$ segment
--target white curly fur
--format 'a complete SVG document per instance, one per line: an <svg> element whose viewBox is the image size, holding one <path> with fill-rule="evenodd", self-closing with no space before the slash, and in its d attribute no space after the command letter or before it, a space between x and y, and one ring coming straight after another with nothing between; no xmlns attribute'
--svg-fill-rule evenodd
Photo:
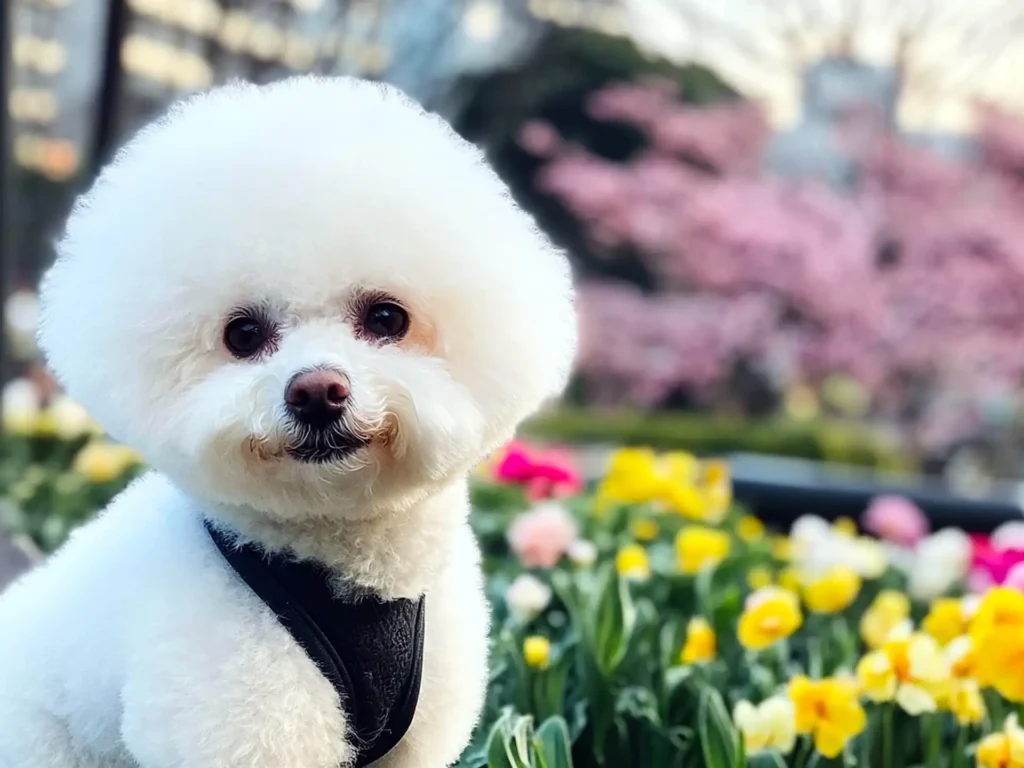
<svg viewBox="0 0 1024 768"><path fill-rule="evenodd" d="M422 695L410 730L381 766L437 768L453 763L466 744L485 695L487 616L477 547L468 528L467 474L478 461L512 435L519 422L564 387L576 344L568 264L517 206L475 149L393 89L350 79L298 78L267 87L233 85L183 103L132 141L77 204L43 287L42 345L63 384L116 437L141 451L156 470L138 481L45 563L0 595L0 768L337 768L353 759L344 710L333 690L277 620L224 563L203 530L201 516L213 517L261 545L324 561L344 581L394 598L428 594ZM311 365L342 369L352 383L346 424L370 442L349 457L324 464L299 463L285 449L295 436L284 411L284 383ZM357 331L351 303L369 290L393 296L411 311L411 333L399 344L373 344ZM258 303L280 328L275 348L256 360L238 361L224 348L224 326L234 311Z"/></svg>

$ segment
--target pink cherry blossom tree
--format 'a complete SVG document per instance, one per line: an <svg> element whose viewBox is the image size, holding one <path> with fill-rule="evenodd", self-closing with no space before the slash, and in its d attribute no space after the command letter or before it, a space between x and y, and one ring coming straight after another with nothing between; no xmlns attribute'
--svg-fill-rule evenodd
<svg viewBox="0 0 1024 768"><path fill-rule="evenodd" d="M990 403L1014 391L1024 379L1024 121L992 110L981 111L977 163L952 162L884 131L853 125L843 136L858 173L852 187L840 192L809 181L784 180L765 173L762 162L770 130L758 106L744 101L700 109L681 103L667 83L651 81L609 87L593 95L589 107L594 118L632 124L644 133L648 146L627 162L611 162L564 141L550 124L531 123L522 130L522 146L545 161L535 183L581 221L595 252L610 260L628 255L641 261L655 278L654 294L623 283L584 281L581 292L583 334L580 363L584 396L595 402L657 407L679 396L715 410L737 406L730 385L737 367L755 371L780 394L796 384L818 386L830 377L847 376L863 387L872 416L897 422L925 453L939 453L981 428Z"/></svg>

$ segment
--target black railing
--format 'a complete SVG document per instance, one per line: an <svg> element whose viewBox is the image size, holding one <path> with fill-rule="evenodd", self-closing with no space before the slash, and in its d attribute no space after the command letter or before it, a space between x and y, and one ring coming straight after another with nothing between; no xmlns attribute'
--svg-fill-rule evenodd
<svg viewBox="0 0 1024 768"><path fill-rule="evenodd" d="M912 500L928 515L934 529L951 526L978 533L989 532L1005 521L1024 519L1021 503L1024 486L1016 483L994 483L980 495L966 496L954 491L941 481L927 478L893 478L857 468L784 458L737 453L729 458L736 498L767 522L784 530L801 515L812 514L829 519L845 516L857 520L874 497L887 494L896 494Z"/></svg>

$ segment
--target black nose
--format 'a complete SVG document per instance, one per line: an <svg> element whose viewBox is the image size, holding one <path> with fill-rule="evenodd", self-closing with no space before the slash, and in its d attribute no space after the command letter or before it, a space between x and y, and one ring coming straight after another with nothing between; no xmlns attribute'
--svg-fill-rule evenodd
<svg viewBox="0 0 1024 768"><path fill-rule="evenodd" d="M350 393L348 380L343 374L332 370L317 369L297 374L287 385L285 393L285 402L290 413L300 422L313 427L324 428L339 420L344 410L346 401Z"/></svg>

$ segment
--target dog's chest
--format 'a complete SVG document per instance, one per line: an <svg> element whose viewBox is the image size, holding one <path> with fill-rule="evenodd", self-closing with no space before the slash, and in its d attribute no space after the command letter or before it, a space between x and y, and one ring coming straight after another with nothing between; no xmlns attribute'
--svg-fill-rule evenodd
<svg viewBox="0 0 1024 768"><path fill-rule="evenodd" d="M316 564L265 553L249 545L236 546L209 523L206 528L230 566L276 616L337 692L349 722L350 738L358 753L356 766L367 766L385 755L401 740L411 723L418 700L422 674L425 609L425 600L339 599L332 589L328 574Z"/></svg>

